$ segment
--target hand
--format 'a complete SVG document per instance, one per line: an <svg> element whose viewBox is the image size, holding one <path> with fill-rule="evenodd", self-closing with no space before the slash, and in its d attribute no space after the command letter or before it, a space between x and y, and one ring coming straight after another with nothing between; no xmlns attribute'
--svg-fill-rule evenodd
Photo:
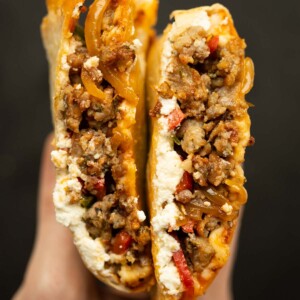
<svg viewBox="0 0 300 300"><path fill-rule="evenodd" d="M27 267L22 284L14 296L12 300L51 300L55 299L74 300L112 300L133 299L131 294L129 298L118 295L115 291L105 286L95 279L91 273L84 266L72 240L72 235L69 230L56 222L55 217L54 206L52 200L52 194L55 182L55 171L50 158L52 136L49 136L46 141L42 158L42 162L40 176L40 185L38 198L37 229L35 242L32 254ZM222 270L206 294L201 300L232 300L230 283L231 281L231 272L234 256L232 255L230 261ZM144 296L138 296L137 299L147 299L150 297Z"/></svg>

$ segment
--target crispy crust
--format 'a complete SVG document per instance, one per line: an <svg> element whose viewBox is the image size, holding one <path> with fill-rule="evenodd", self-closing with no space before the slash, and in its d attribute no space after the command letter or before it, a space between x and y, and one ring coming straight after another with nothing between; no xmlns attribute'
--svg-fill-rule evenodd
<svg viewBox="0 0 300 300"><path fill-rule="evenodd" d="M48 14L44 19L41 28L42 35L49 63L50 71L51 106L55 135L54 145L58 150L70 147L65 126L60 113L65 86L69 83L69 67L66 61L66 56L74 51L75 46L72 40L72 26L80 16L80 8L85 1L73 0L47 0ZM139 172L143 169L145 155L140 155L146 152L145 146L137 148L137 145L145 145L145 124L143 112L144 108L144 89L142 84L136 84L143 82L145 73L145 56L148 46L149 37L152 33L151 28L156 19L157 1L151 1L135 0L136 10L142 14L141 19L136 24L136 37L142 42L142 46L138 48L136 55L140 68L139 74L133 71L131 75L135 90L139 100L135 105L125 103L126 118L119 126L120 133L130 137L133 151L134 165L131 160L123 162L128 164L128 173L124 183L129 187L132 196L141 195L138 205L142 208L143 192L142 184L143 180L143 172ZM61 158L54 161L57 171L57 180L54 195L57 221L70 228L73 233L74 242L78 249L85 264L98 279L122 292L140 292L149 289L153 283L152 278L137 289L127 287L116 280L112 270L104 268L105 262L109 260L109 256L105 251L101 241L97 239L93 241L87 234L85 226L82 220L83 209L77 206L74 210L65 206L68 199L67 184L75 176L67 170L65 161Z"/></svg>
<svg viewBox="0 0 300 300"><path fill-rule="evenodd" d="M208 266L209 272L205 279L201 276L200 286L195 287L197 296L203 295L217 274L220 268L224 266L229 256L229 246L233 236L237 223L237 218L230 229L220 228L214 231L209 239L209 243L214 244L217 253ZM172 25L169 25L161 38L152 45L148 61L147 88L147 95L148 111L153 109L159 98L156 88L162 81L164 74L162 57L166 46L165 42L169 34L172 29ZM148 201L151 217L151 223L158 213L157 208L158 189L155 185L157 166L159 162L156 153L157 149L161 146L158 143L159 137L163 132L158 120L158 118L151 118L151 145L147 168L148 196ZM235 29L231 15L226 8L218 4L209 7L204 7L193 9L186 11L177 11L173 12L172 17L179 18L183 21L188 20L188 23L192 24L195 17L195 13L204 11L210 14L216 14L226 21L226 24L215 29L215 35L225 34L229 37L239 37ZM157 259L158 254L161 249L158 240L158 235L152 229L152 252L155 268L155 274L157 279L160 292L157 293L156 299L166 299L164 300L180 299L182 295L181 293L170 295L164 284L160 280L159 274L160 266ZM238 120L241 139L234 152L233 159L239 164L243 164L245 149L250 137L250 117L246 114ZM245 58L242 63L243 69L243 77L240 81L238 97L241 102L245 101L244 97L250 90L253 84L253 77L254 75L253 64L250 58ZM237 170L238 176L244 178L242 166L240 165Z"/></svg>

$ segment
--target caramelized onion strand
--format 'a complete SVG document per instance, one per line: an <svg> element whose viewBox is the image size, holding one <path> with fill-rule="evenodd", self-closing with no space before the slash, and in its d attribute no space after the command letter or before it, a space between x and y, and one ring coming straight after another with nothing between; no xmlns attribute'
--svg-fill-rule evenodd
<svg viewBox="0 0 300 300"><path fill-rule="evenodd" d="M106 95L101 89L97 87L95 83L92 79L88 74L88 72L83 69L81 73L81 76L82 82L87 90L89 94L99 99L104 101L107 99Z"/></svg>
<svg viewBox="0 0 300 300"><path fill-rule="evenodd" d="M202 219L202 214L204 213L209 215L215 217L219 218L225 221L232 221L238 217L239 211L235 210L229 215L228 215L219 208L215 206L212 206L208 207L203 204L194 202L186 205L185 204L185 209L188 216L193 219L197 221L201 221Z"/></svg>
<svg viewBox="0 0 300 300"><path fill-rule="evenodd" d="M112 0L95 0L93 4L90 6L89 11L86 18L85 27L85 35L87 48L90 55L95 56L99 56L100 52L101 40L101 30L103 18L103 16L105 12L111 1Z"/></svg>

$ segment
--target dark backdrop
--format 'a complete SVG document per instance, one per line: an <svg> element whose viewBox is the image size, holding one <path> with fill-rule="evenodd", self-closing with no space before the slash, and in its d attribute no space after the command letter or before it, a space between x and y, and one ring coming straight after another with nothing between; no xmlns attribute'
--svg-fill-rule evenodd
<svg viewBox="0 0 300 300"><path fill-rule="evenodd" d="M255 86L247 99L256 105L250 111L252 119L252 133L256 139L256 146L247 150L246 172L248 180L249 201L245 212L241 234L239 251L234 276L234 291L236 299L297 299L300 262L298 255L300 253L299 214L300 162L299 158L300 134L299 116L300 104L299 94L300 80L299 62L300 44L299 34L300 22L300 1L292 0L281 3L269 0L223 1L233 15L236 26L241 36L245 37L248 45L247 54L253 58L256 68ZM0 103L1 110L0 133L1 137L0 158L1 199L0 214L0 233L1 237L0 260L0 299L8 299L19 285L31 251L34 238L37 185L40 155L44 138L51 129L51 122L49 106L47 65L39 33L39 25L45 12L44 1L0 0L1 39L0 56ZM170 10L210 4L214 1L168 0L161 0L158 30L162 30L168 20Z"/></svg>

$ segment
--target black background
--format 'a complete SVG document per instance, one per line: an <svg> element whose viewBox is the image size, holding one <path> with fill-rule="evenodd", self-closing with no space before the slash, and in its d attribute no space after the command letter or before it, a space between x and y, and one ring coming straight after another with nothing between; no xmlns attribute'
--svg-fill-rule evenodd
<svg viewBox="0 0 300 300"><path fill-rule="evenodd" d="M298 285L300 262L299 256L300 250L299 218L300 166L299 152L300 140L299 110L300 66L299 62L300 44L299 32L300 24L300 2L295 0L282 2L267 0L233 0L221 2L230 9L240 35L246 39L248 45L247 54L254 59L256 70L255 87L248 96L248 100L256 105L250 111L252 119L252 133L256 139L256 146L247 150L246 173L248 180L249 201L245 212L241 234L239 251L234 276L234 293L236 299L296 299L299 289ZM36 223L35 216L37 187L40 155L44 138L51 129L48 89L48 75L47 64L40 37L39 28L42 17L46 13L43 1L0 0L1 43L0 52L0 105L1 109L0 130L1 139L0 158L1 203L0 208L0 299L9 299L20 283L32 248ZM168 15L171 10L209 4L214 1L168 0L161 0L158 30L161 31L168 21Z"/></svg>

